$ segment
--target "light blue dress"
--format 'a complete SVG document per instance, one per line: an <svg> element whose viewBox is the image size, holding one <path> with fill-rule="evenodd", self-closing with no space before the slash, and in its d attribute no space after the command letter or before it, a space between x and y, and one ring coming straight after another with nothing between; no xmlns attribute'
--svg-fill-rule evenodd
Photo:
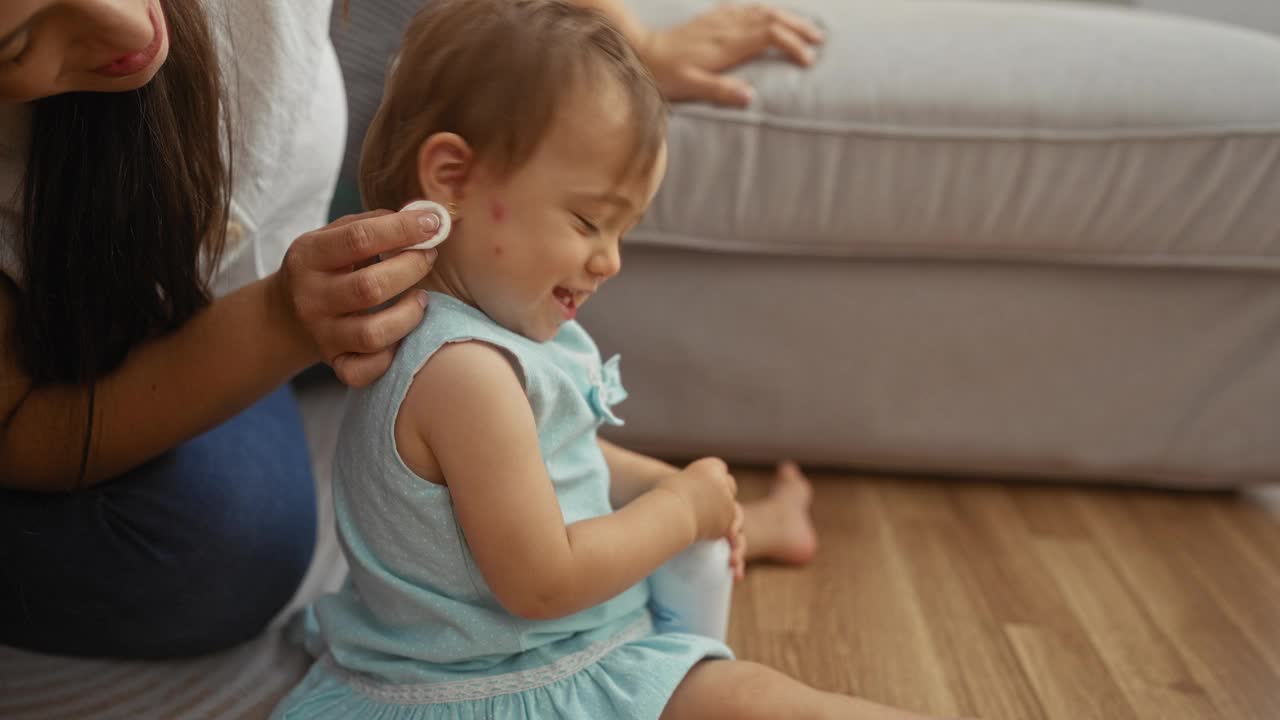
<svg viewBox="0 0 1280 720"><path fill-rule="evenodd" d="M653 630L647 582L638 583L605 603L557 620L525 620L502 609L477 567L453 513L448 488L420 478L406 467L394 446L394 421L415 374L438 349L451 342L479 340L500 348L513 362L533 409L541 452L567 524L610 513L608 469L595 438L601 423L621 424L611 407L625 397L618 375L618 357L602 364L597 347L579 324L569 321L550 342L538 343L501 327L479 311L447 295L432 292L425 321L403 341L390 371L371 387L351 393L334 459L333 486L338 533L352 571L344 588L317 601L306 614L310 648L323 656L272 714L277 718L488 720L527 718L657 718L688 671L702 659L732 657L726 645L704 636Z"/></svg>

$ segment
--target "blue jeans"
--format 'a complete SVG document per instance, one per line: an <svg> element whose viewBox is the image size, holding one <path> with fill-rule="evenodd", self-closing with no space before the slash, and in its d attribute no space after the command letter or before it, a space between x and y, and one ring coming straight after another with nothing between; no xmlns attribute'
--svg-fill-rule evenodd
<svg viewBox="0 0 1280 720"><path fill-rule="evenodd" d="M120 477L77 492L49 494L0 489L0 643L48 653L139 658L188 656L216 651L251 639L291 599L309 564L316 538L315 495L309 456L296 401L286 385L227 422Z"/></svg>

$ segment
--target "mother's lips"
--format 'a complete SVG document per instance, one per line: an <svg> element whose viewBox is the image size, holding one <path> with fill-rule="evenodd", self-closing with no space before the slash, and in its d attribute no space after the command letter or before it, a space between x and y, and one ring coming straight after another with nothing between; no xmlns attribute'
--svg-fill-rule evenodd
<svg viewBox="0 0 1280 720"><path fill-rule="evenodd" d="M139 72L149 66L157 55L163 43L164 33L157 9L153 6L148 9L154 35L148 45L139 50L120 57L98 68L93 72L114 77L124 77Z"/></svg>

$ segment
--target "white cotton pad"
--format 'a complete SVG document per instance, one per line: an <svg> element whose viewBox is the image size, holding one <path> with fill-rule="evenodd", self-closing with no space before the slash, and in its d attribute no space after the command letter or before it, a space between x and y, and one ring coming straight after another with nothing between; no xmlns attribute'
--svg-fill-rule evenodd
<svg viewBox="0 0 1280 720"><path fill-rule="evenodd" d="M446 208L438 203L426 200L416 200L403 207L401 211L429 211L434 213L438 218L440 226L435 235L428 241L410 246L404 249L428 249L436 247L447 239L450 233L452 224L450 215Z"/></svg>

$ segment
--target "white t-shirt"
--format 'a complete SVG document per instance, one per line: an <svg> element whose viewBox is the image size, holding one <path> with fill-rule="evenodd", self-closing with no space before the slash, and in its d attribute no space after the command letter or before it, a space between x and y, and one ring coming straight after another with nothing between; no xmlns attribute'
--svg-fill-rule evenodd
<svg viewBox="0 0 1280 720"><path fill-rule="evenodd" d="M219 296L277 270L289 244L300 234L324 226L342 158L346 129L346 106L340 70L328 35L332 0L204 0L220 52L225 95L231 104L233 159L232 196L225 254L213 284ZM0 105L0 271L20 283L22 274L14 250L20 219L19 192L29 138L30 114L28 106Z"/></svg>

